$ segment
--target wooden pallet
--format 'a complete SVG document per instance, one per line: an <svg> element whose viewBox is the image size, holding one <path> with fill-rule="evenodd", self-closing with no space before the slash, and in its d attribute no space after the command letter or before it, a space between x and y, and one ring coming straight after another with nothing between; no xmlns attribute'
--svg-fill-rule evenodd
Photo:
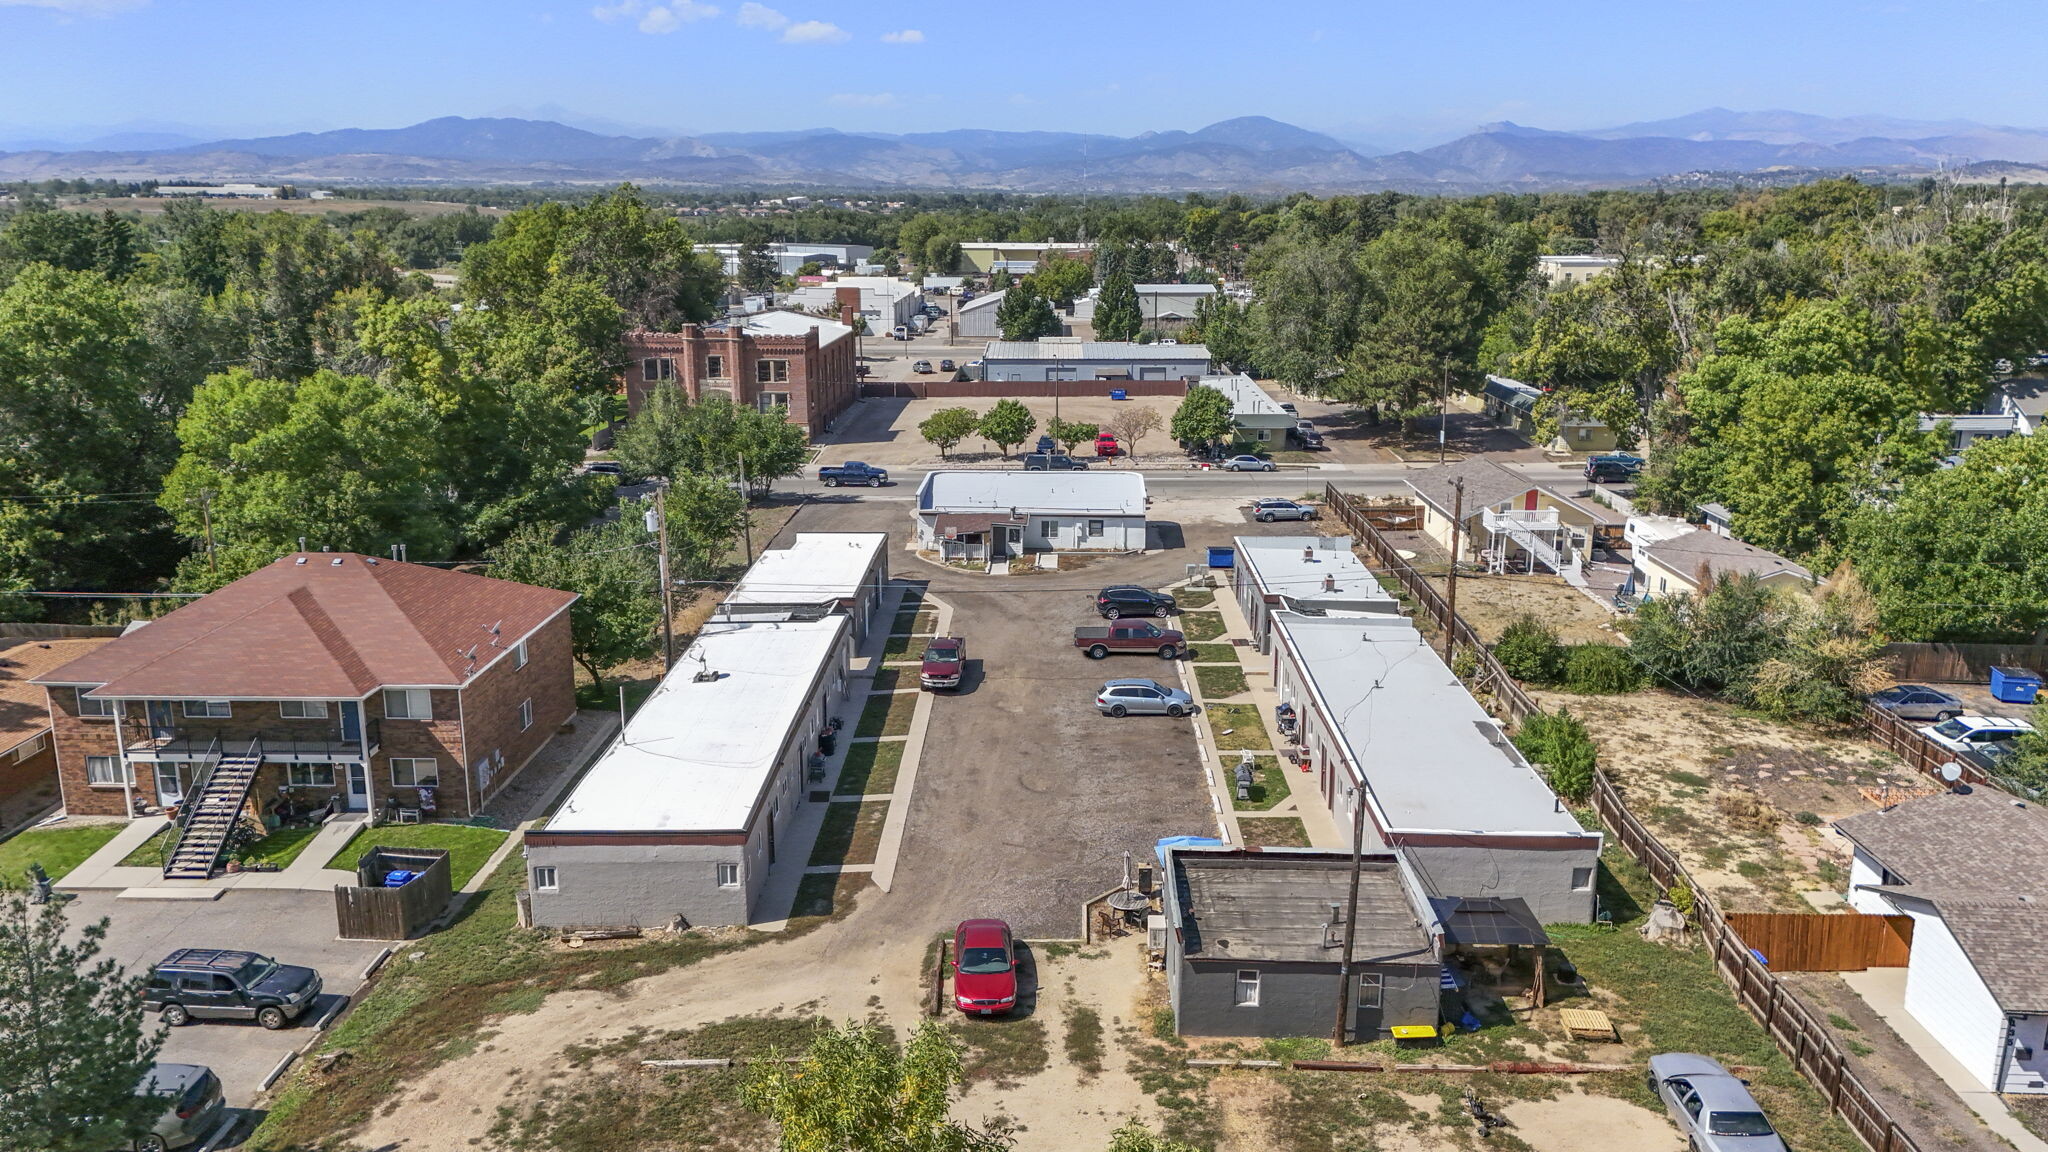
<svg viewBox="0 0 2048 1152"><path fill-rule="evenodd" d="M1610 1042L1619 1042L1618 1032L1609 1017L1602 1011L1587 1009L1561 1008L1559 1012L1561 1023L1569 1034L1576 1039Z"/></svg>

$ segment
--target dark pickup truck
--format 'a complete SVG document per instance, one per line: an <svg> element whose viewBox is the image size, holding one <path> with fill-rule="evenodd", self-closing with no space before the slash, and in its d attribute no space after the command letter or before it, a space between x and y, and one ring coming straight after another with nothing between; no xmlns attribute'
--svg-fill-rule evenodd
<svg viewBox="0 0 2048 1152"><path fill-rule="evenodd" d="M838 466L827 466L819 468L817 477L826 487L836 487L842 485L865 485L871 487L879 487L889 481L889 475L886 470L856 461L847 461Z"/></svg>
<svg viewBox="0 0 2048 1152"><path fill-rule="evenodd" d="M1140 652L1155 654L1163 659L1176 659L1185 649L1185 637L1179 630L1163 629L1146 620L1117 620L1106 626L1076 628L1073 642L1092 659L1102 659L1113 653Z"/></svg>

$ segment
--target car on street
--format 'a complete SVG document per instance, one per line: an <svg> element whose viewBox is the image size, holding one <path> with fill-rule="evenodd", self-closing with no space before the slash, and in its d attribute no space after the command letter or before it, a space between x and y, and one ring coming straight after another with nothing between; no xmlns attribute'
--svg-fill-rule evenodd
<svg viewBox="0 0 2048 1152"><path fill-rule="evenodd" d="M164 1112L149 1132L138 1138L132 1146L139 1152L162 1152L190 1147L205 1139L219 1126L227 1110L220 1080L211 1069L203 1065L172 1063L156 1063L135 1090L136 1094L161 1098L165 1103Z"/></svg>
<svg viewBox="0 0 2048 1152"><path fill-rule="evenodd" d="M1279 402L1278 407L1284 412L1291 415L1298 415L1297 410L1295 405L1289 402Z"/></svg>
<svg viewBox="0 0 2048 1152"><path fill-rule="evenodd" d="M1102 659L1114 653L1139 652L1156 655L1163 659L1176 659L1185 649L1185 637L1180 631L1160 628L1145 619L1114 621L1106 626L1085 626L1074 630L1074 644L1092 659Z"/></svg>
<svg viewBox="0 0 2048 1152"><path fill-rule="evenodd" d="M890 333L891 338L898 340L907 340L911 339L911 334L908 326L902 325L898 325L893 328Z"/></svg>
<svg viewBox="0 0 2048 1152"><path fill-rule="evenodd" d="M251 951L197 948L176 949L151 969L143 993L144 1010L157 1013L164 1024L177 1028L193 1020L222 1019L253 1019L267 1030L281 1029L304 1013L319 995L324 982L316 970L280 964L273 959Z"/></svg>
<svg viewBox="0 0 2048 1152"><path fill-rule="evenodd" d="M1251 504L1251 513L1254 519L1264 523L1279 520L1291 520L1308 521L1317 519L1318 513L1314 506L1285 498L1260 498Z"/></svg>
<svg viewBox="0 0 2048 1152"><path fill-rule="evenodd" d="M2020 736L2035 731L2030 723L2019 718L1960 715L1920 729L1921 733L1939 746L1957 753L1988 753L1993 745L2004 745Z"/></svg>
<svg viewBox="0 0 2048 1152"><path fill-rule="evenodd" d="M929 374L935 371L930 360L918 360L913 363L912 368L913 372L919 374Z"/></svg>
<svg viewBox="0 0 2048 1152"><path fill-rule="evenodd" d="M1018 996L1017 952L1014 938L1006 922L994 919L971 919L957 925L952 951L952 965L954 977L954 1002L957 1009L969 1015L988 1016L1008 1013L1015 1008Z"/></svg>
<svg viewBox="0 0 2048 1152"><path fill-rule="evenodd" d="M1025 456L1023 464L1024 470L1032 471L1086 470L1088 466L1087 462L1061 453L1032 453Z"/></svg>
<svg viewBox="0 0 2048 1152"><path fill-rule="evenodd" d="M1591 460L1598 461L1614 462L1639 471L1647 466L1647 459L1637 454L1624 452L1614 452L1612 453L1597 453L1590 457Z"/></svg>
<svg viewBox="0 0 2048 1152"><path fill-rule="evenodd" d="M608 475L616 477L623 477L625 473L622 465L612 461L596 461L588 464L585 469L586 473L598 475Z"/></svg>
<svg viewBox="0 0 2048 1152"><path fill-rule="evenodd" d="M1748 1085L1710 1057L1686 1053L1662 1053L1649 1059L1645 1085L1662 1103L1687 1140L1690 1152L1786 1152L1786 1146L1748 1089Z"/></svg>
<svg viewBox="0 0 2048 1152"><path fill-rule="evenodd" d="M1227 458L1220 466L1225 470L1235 472L1250 471L1276 471L1277 465L1273 462L1248 453Z"/></svg>
<svg viewBox="0 0 2048 1152"><path fill-rule="evenodd" d="M1154 616L1165 619L1177 610L1177 603L1171 595L1134 585L1107 586L1098 592L1095 602L1099 615L1106 619L1114 620L1126 616Z"/></svg>
<svg viewBox="0 0 2048 1152"><path fill-rule="evenodd" d="M822 467L818 470L818 480L827 487L835 487L843 485L865 485L869 487L879 487L889 481L889 475L886 470L858 461L846 461L839 465Z"/></svg>
<svg viewBox="0 0 2048 1152"><path fill-rule="evenodd" d="M920 671L920 687L927 689L956 689L961 685L966 657L964 638L939 636L928 640L922 659Z"/></svg>
<svg viewBox="0 0 2048 1152"><path fill-rule="evenodd" d="M943 372L953 372L957 370L956 362L951 359L941 359L938 363L939 370Z"/></svg>
<svg viewBox="0 0 2048 1152"><path fill-rule="evenodd" d="M1588 481L1595 484L1610 482L1624 483L1634 481L1641 472L1640 466L1628 464L1620 460L1593 458L1588 460L1583 470L1583 477Z"/></svg>
<svg viewBox="0 0 2048 1152"><path fill-rule="evenodd" d="M1962 714L1965 705L1961 699L1949 693L1923 685L1902 684L1874 693L1868 698L1870 703L1901 719L1943 721Z"/></svg>
<svg viewBox="0 0 2048 1152"><path fill-rule="evenodd" d="M1120 679L1106 682L1094 701L1101 715L1119 718L1128 715L1164 715L1176 718L1194 712L1195 706L1190 693L1147 679Z"/></svg>

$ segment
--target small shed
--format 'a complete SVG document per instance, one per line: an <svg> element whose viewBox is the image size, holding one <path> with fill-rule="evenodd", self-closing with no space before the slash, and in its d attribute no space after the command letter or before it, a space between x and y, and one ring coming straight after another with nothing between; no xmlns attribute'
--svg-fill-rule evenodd
<svg viewBox="0 0 2048 1152"><path fill-rule="evenodd" d="M358 885L334 888L340 938L402 940L413 936L445 912L452 897L450 853L442 849L403 849L378 846L365 853L357 868Z"/></svg>

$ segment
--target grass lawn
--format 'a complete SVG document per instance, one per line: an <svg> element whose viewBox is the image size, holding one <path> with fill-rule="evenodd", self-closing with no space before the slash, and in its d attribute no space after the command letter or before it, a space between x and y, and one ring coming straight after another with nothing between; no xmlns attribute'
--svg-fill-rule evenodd
<svg viewBox="0 0 2048 1152"><path fill-rule="evenodd" d="M18 888L26 886L25 874L32 863L40 863L52 880L60 879L114 838L127 825L117 822L100 824L62 825L25 831L0 844L0 887Z"/></svg>
<svg viewBox="0 0 2048 1152"><path fill-rule="evenodd" d="M429 823L412 825L389 825L361 830L326 864L327 868L354 872L364 854L375 847L446 849L450 851L451 886L458 891L478 872L508 834L503 830L451 824Z"/></svg>
<svg viewBox="0 0 2048 1152"><path fill-rule="evenodd" d="M1209 704L1204 709L1216 747L1222 751L1261 750L1273 747L1257 707L1245 704Z"/></svg>
<svg viewBox="0 0 2048 1152"><path fill-rule="evenodd" d="M871 696L866 703L853 734L857 737L898 736L908 735L918 696L915 692Z"/></svg>
<svg viewBox="0 0 2048 1152"><path fill-rule="evenodd" d="M1189 659L1196 663L1222 663L1237 664L1238 660L1236 647L1227 643L1190 643L1188 647Z"/></svg>
<svg viewBox="0 0 2048 1152"><path fill-rule="evenodd" d="M915 636L894 635L886 640L883 649L883 660L912 661L921 659L925 641L931 638L929 634L920 634Z"/></svg>
<svg viewBox="0 0 2048 1152"><path fill-rule="evenodd" d="M1175 626L1181 630L1189 641L1196 642L1212 641L1224 635L1226 628L1219 613L1210 611L1197 611L1181 614Z"/></svg>
<svg viewBox="0 0 2048 1152"><path fill-rule="evenodd" d="M1177 605L1184 609L1198 609L1210 607L1215 602L1215 590L1207 588L1187 588L1174 593Z"/></svg>
<svg viewBox="0 0 2048 1152"><path fill-rule="evenodd" d="M936 613L929 610L915 610L900 613L894 618L891 629L891 635L930 634L936 630Z"/></svg>
<svg viewBox="0 0 2048 1152"><path fill-rule="evenodd" d="M1292 770L1275 755L1256 755L1254 759L1254 778L1249 790L1250 800L1234 801L1237 812L1270 810L1291 795L1287 773ZM1235 797L1235 760L1225 759L1224 778L1230 782L1231 795Z"/></svg>
<svg viewBox="0 0 2048 1152"><path fill-rule="evenodd" d="M1023 1078L1044 1070L1049 1064L1049 1046L1045 1026L1035 1017L956 1019L950 1029L962 1046L962 1074L969 1083L985 1080L1000 1088L1014 1085Z"/></svg>
<svg viewBox="0 0 2048 1152"><path fill-rule="evenodd" d="M274 864L280 868L290 865L305 849L318 833L319 827L279 828L242 851L245 862ZM487 853L476 862L479 867Z"/></svg>
<svg viewBox="0 0 2048 1152"><path fill-rule="evenodd" d="M1218 665L1195 666L1194 670L1197 683L1205 700L1214 700L1240 694L1248 691L1248 684L1242 668L1233 664L1228 666Z"/></svg>
<svg viewBox="0 0 2048 1152"><path fill-rule="evenodd" d="M905 742L860 742L850 744L836 788L836 794L855 796L869 794L885 794L893 791L906 747Z"/></svg>
<svg viewBox="0 0 2048 1152"><path fill-rule="evenodd" d="M168 847L171 829L167 826L137 846L119 862L118 867L149 867L160 868L165 864L164 854Z"/></svg>
<svg viewBox="0 0 2048 1152"><path fill-rule="evenodd" d="M863 873L805 875L801 878L790 914L791 921L810 921L812 926L840 918L850 912L860 892L871 884L870 875Z"/></svg>
<svg viewBox="0 0 2048 1152"><path fill-rule="evenodd" d="M819 833L808 862L809 866L874 863L889 802L836 802L828 805Z"/></svg>
<svg viewBox="0 0 2048 1152"><path fill-rule="evenodd" d="M1296 817L1240 817L1238 823L1246 846L1305 847L1311 846L1303 821Z"/></svg>
<svg viewBox="0 0 2048 1152"><path fill-rule="evenodd" d="M911 687L916 686L904 682L905 672L898 670L883 670L876 673L872 682L872 692L877 693L892 693L900 687Z"/></svg>

